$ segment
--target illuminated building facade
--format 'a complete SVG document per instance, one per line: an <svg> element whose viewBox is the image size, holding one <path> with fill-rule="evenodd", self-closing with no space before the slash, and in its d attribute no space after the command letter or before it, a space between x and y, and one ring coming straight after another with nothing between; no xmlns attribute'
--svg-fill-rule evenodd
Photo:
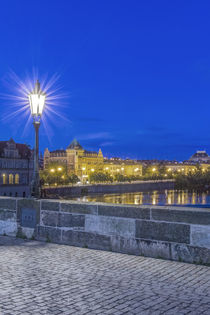
<svg viewBox="0 0 210 315"><path fill-rule="evenodd" d="M172 173L178 173L186 175L189 173L192 173L196 171L197 169L195 165L191 164L179 163L175 163L177 164L167 164L165 165L166 169L166 172L167 174Z"/></svg>
<svg viewBox="0 0 210 315"><path fill-rule="evenodd" d="M104 171L109 173L114 176L115 175L120 174L126 176L141 176L142 174L142 164L134 160L127 159L125 160L118 158L112 158L110 159L104 159Z"/></svg>
<svg viewBox="0 0 210 315"><path fill-rule="evenodd" d="M33 169L33 155L31 149L25 144L15 143L13 139L8 140L10 141L0 141L0 195L11 196L18 196L22 197L30 195L30 191L29 187L31 182Z"/></svg>
<svg viewBox="0 0 210 315"><path fill-rule="evenodd" d="M49 151L48 149L45 149L44 156L44 168L46 168L48 164L55 162L65 165L67 174L75 174L85 183L88 179L90 174L94 172L99 172L108 173L113 176L117 174L121 174L127 176L133 175L140 176L142 175L142 164L134 160L124 160L117 158L112 158L110 159L104 158L101 149L97 152L84 150L77 140L73 140L71 144L64 150Z"/></svg>

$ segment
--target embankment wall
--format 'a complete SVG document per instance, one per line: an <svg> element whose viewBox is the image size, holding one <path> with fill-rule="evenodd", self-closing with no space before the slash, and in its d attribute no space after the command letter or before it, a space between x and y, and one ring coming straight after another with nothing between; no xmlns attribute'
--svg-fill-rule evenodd
<svg viewBox="0 0 210 315"><path fill-rule="evenodd" d="M173 180L159 180L155 181L144 181L132 183L109 184L86 185L82 186L66 186L54 187L44 188L45 194L46 197L59 196L67 196L71 197L84 195L95 194L119 193L134 192L157 190L174 189L175 184Z"/></svg>

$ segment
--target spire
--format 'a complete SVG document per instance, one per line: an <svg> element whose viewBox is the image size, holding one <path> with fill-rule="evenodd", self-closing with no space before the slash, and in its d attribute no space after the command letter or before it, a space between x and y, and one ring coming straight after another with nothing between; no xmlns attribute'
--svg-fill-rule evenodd
<svg viewBox="0 0 210 315"><path fill-rule="evenodd" d="M103 155L101 149L99 149L98 155L103 157Z"/></svg>

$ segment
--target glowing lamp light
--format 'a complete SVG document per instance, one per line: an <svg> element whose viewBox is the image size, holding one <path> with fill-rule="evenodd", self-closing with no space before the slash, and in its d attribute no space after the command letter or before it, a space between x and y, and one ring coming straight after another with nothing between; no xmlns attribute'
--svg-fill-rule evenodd
<svg viewBox="0 0 210 315"><path fill-rule="evenodd" d="M156 170L156 168L153 168L152 171L155 172Z"/></svg>
<svg viewBox="0 0 210 315"><path fill-rule="evenodd" d="M54 173L56 171L54 169L50 169L50 172Z"/></svg>
<svg viewBox="0 0 210 315"><path fill-rule="evenodd" d="M46 98L46 94L41 90L39 81L37 79L34 90L28 95L29 99L30 107L32 116L35 117L41 117L41 116L43 112Z"/></svg>
<svg viewBox="0 0 210 315"><path fill-rule="evenodd" d="M58 167L58 171L62 171L62 168L60 167Z"/></svg>
<svg viewBox="0 0 210 315"><path fill-rule="evenodd" d="M82 170L85 170L87 168L83 167Z"/></svg>
<svg viewBox="0 0 210 315"><path fill-rule="evenodd" d="M92 168L91 171L94 172L94 168Z"/></svg>

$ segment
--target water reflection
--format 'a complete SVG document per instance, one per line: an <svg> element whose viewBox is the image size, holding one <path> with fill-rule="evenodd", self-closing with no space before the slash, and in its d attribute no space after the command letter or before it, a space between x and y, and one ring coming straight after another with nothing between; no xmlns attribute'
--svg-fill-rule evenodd
<svg viewBox="0 0 210 315"><path fill-rule="evenodd" d="M195 192L191 193L187 191L182 191L166 190L164 191L156 191L132 193L112 194L108 194L92 196L86 196L74 199L81 201L95 201L120 204L132 204L139 205L143 204L162 205L170 205L175 204L179 205L194 204L199 204L203 205L210 204L210 194L203 193L201 194Z"/></svg>

